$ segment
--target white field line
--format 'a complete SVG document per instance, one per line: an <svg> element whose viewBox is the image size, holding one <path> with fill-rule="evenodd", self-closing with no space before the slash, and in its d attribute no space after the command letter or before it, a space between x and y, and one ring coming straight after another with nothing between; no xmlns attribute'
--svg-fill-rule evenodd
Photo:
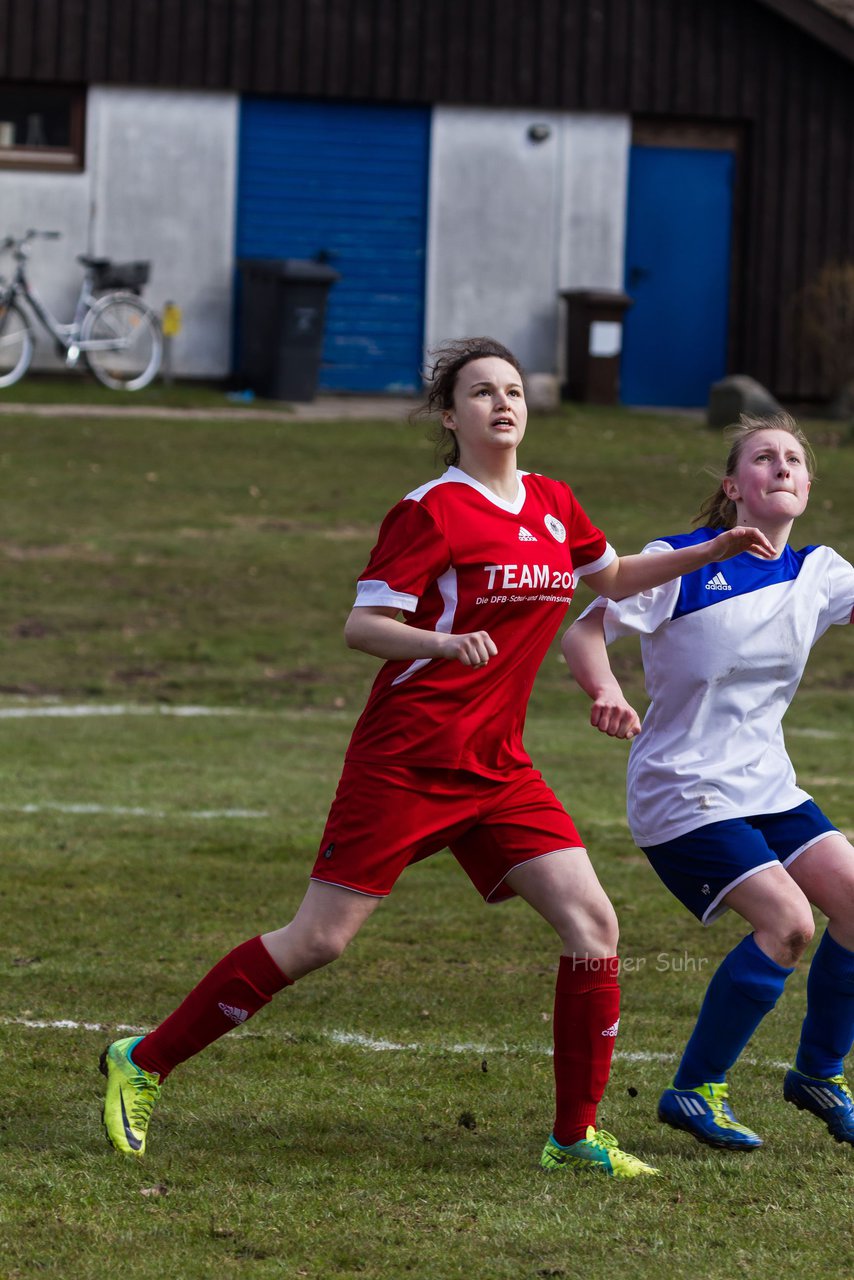
<svg viewBox="0 0 854 1280"><path fill-rule="evenodd" d="M44 802L18 805L0 804L0 812L17 813L26 815L53 812L74 815L98 815L163 819L184 819L209 820L236 819L265 819L271 816L267 811L234 808L220 810L170 811L140 807L107 806L94 803L74 803Z"/></svg>
<svg viewBox="0 0 854 1280"><path fill-rule="evenodd" d="M549 1056L553 1053L551 1047L537 1046L490 1045L468 1042L434 1046L425 1046L418 1043L399 1043L382 1039L375 1039L361 1034L334 1030L321 1033L334 1043L365 1049L372 1052L398 1051L485 1055L503 1052L518 1052ZM615 1056L625 1061L651 1062L656 1061L673 1061L678 1056L674 1053L637 1051L617 1051Z"/></svg>
<svg viewBox="0 0 854 1280"><path fill-rule="evenodd" d="M827 729L804 727L787 727L785 731L787 736L798 736L808 738L823 740L835 740L849 736L839 731Z"/></svg>
<svg viewBox="0 0 854 1280"><path fill-rule="evenodd" d="M322 720L348 723L348 712L338 708L275 708L155 704L70 704L57 700L0 706L0 720L112 718L133 717L186 719L199 718L237 718L294 721Z"/></svg>
<svg viewBox="0 0 854 1280"><path fill-rule="evenodd" d="M0 719L113 717L132 716L160 716L182 718L215 717L263 717L276 714L256 708L214 707L189 705L113 704L80 704L47 703L31 705L4 707L0 708Z"/></svg>
<svg viewBox="0 0 854 1280"><path fill-rule="evenodd" d="M46 703L34 705L0 707L0 719L114 717L135 716L188 718L209 717L266 717L273 713L254 708L214 707L187 705L83 704ZM107 806L94 803L63 803L46 801L21 805L0 805L0 811L27 814L54 812L72 815L99 815L163 819L179 817L200 820L246 819L267 819L270 815L267 811L236 808L171 812L141 807Z"/></svg>
<svg viewBox="0 0 854 1280"><path fill-rule="evenodd" d="M58 701L27 702L23 705L0 706L0 719L117 717L130 716L186 718L219 717L273 718L289 720L323 717L346 719L346 713L334 708L316 708L306 709L280 708L273 710L254 707L205 706L197 705L65 703ZM786 735L825 740L837 740L848 736L841 731L804 727L788 727Z"/></svg>
<svg viewBox="0 0 854 1280"><path fill-rule="evenodd" d="M70 1019L44 1020L22 1018L0 1018L0 1024L9 1026L18 1025L34 1030L74 1030L101 1031L116 1030L127 1035L138 1034L144 1034L150 1029L128 1024L117 1024L112 1028L103 1023L80 1021Z"/></svg>
<svg viewBox="0 0 854 1280"><path fill-rule="evenodd" d="M341 713L335 710L323 712L288 709L269 711L258 708L220 707L189 705L109 704L69 704L56 702L0 707L0 719L55 718L86 718L135 716L184 718L227 717L301 719L322 714L338 717ZM200 820L243 819L264 819L270 816L267 811L235 809L191 811L187 813L173 814L154 809L114 807L86 804L45 802L41 804L0 805L0 811L34 814L51 811L73 815L101 815L163 819L177 816ZM842 737L841 733L822 729L794 728L788 733L807 737L833 739ZM823 785L854 786L851 780L842 778L812 780ZM627 826L625 818L620 818L606 825Z"/></svg>
<svg viewBox="0 0 854 1280"><path fill-rule="evenodd" d="M339 1045L361 1049L369 1053L402 1052L433 1055L438 1054L471 1054L483 1057L506 1053L551 1057L552 1046L472 1043L422 1044L415 1042L403 1043L367 1036L360 1033L321 1029L315 1033L322 1038ZM0 1017L0 1025L21 1026L33 1030L74 1030L97 1031L106 1033L119 1032L125 1035L144 1035L150 1028L132 1025L79 1021L70 1019L44 1020ZM676 1052L638 1051L625 1051L616 1050L614 1056L617 1060L641 1063L664 1063L676 1061L680 1055ZM228 1037L229 1041L244 1038L263 1038L288 1039L287 1035L280 1036L266 1030L261 1032L232 1032ZM743 1064L786 1070L792 1063L764 1059L742 1058Z"/></svg>

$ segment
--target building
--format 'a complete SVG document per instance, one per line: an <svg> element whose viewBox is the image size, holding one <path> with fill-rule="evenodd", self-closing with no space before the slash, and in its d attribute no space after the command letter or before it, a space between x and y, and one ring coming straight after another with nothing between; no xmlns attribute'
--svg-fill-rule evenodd
<svg viewBox="0 0 854 1280"><path fill-rule="evenodd" d="M824 264L854 257L854 1L819 0L139 0L131 7L100 0L4 0L0 16L0 234L33 226L62 230L61 242L40 242L31 273L56 311L70 311L79 281L75 252L153 259L150 301L179 303L185 324L175 346L175 370L187 376L224 377L232 367L236 263L241 257L324 257L342 274L330 303L321 385L343 391L401 391L418 386L424 347L446 336L485 331L509 343L531 371L558 374L562 358L560 291L585 287L626 290L635 300L626 320L622 368L623 399L636 403L702 404L709 381L726 371L751 373L785 399L817 399L827 390L800 337L794 299Z"/></svg>

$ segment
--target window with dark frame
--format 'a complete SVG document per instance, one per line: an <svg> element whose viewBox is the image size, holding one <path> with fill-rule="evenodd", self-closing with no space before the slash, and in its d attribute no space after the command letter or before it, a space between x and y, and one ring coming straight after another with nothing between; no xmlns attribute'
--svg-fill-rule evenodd
<svg viewBox="0 0 854 1280"><path fill-rule="evenodd" d="M84 151L85 88L76 86L62 87L27 84L7 85L0 85L0 168L78 171L83 168Z"/></svg>

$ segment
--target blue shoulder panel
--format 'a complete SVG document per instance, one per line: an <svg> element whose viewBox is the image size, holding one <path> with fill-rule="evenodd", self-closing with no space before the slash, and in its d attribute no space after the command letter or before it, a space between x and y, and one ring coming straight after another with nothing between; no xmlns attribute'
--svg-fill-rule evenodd
<svg viewBox="0 0 854 1280"><path fill-rule="evenodd" d="M728 599L749 594L765 587L796 579L809 553L817 548L811 545L795 552L788 545L779 559L767 561L746 552L725 561L712 563L682 577L679 595L672 617L676 618L693 613ZM677 549L709 541L718 535L719 529L701 528L691 533L665 537L660 540Z"/></svg>

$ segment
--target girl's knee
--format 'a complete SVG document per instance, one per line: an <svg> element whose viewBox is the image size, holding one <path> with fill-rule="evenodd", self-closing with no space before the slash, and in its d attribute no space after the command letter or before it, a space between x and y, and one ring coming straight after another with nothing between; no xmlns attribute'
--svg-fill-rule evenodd
<svg viewBox="0 0 854 1280"><path fill-rule="evenodd" d="M817 904L826 908L825 913L830 924L835 926L836 931L849 937L854 937L854 871L850 876L840 877L838 882L834 885L830 902Z"/></svg>
<svg viewBox="0 0 854 1280"><path fill-rule="evenodd" d="M784 922L784 941L801 955L815 935L815 923L809 902L805 898L803 902Z"/></svg>
<svg viewBox="0 0 854 1280"><path fill-rule="evenodd" d="M780 921L779 929L774 930L764 949L784 967L792 967L801 959L815 932L815 926L811 916L795 921ZM761 945L762 940L757 938Z"/></svg>
<svg viewBox="0 0 854 1280"><path fill-rule="evenodd" d="M603 957L616 954L619 938L619 927L615 909L604 893L593 901L582 904L570 904L558 930L565 952Z"/></svg>
<svg viewBox="0 0 854 1280"><path fill-rule="evenodd" d="M792 958L792 965L801 958L814 935L815 931L814 923L811 919L802 925L795 928L784 937L782 941Z"/></svg>
<svg viewBox="0 0 854 1280"><path fill-rule="evenodd" d="M352 933L332 926L318 925L296 919L287 926L265 937L264 942L274 960L294 981L330 964L339 958L351 939Z"/></svg>
<svg viewBox="0 0 854 1280"><path fill-rule="evenodd" d="M317 930L306 934L300 941L305 964L312 969L324 967L334 962L342 955L350 940L350 936L342 932L333 930Z"/></svg>

